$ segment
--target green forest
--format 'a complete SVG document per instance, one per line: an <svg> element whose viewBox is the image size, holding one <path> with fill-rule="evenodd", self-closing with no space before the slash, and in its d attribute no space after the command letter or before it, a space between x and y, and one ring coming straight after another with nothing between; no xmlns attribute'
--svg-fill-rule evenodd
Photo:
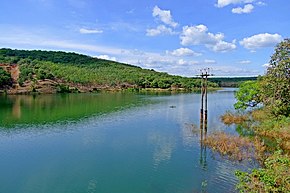
<svg viewBox="0 0 290 193"><path fill-rule="evenodd" d="M87 86L97 88L149 88L172 89L179 89L192 90L200 88L201 83L200 79L177 76L170 75L166 73L157 72L153 70L145 69L131 65L107 60L100 59L84 55L73 53L69 53L57 51L45 51L35 50L31 51L6 49L0 49L0 64L18 64L20 69L20 74L18 80L19 85L23 86L25 82L29 81L36 82L40 80L50 79L62 84L62 88L69 85ZM10 81L6 78L0 82L2 87ZM209 87L217 87L218 83L209 82Z"/></svg>

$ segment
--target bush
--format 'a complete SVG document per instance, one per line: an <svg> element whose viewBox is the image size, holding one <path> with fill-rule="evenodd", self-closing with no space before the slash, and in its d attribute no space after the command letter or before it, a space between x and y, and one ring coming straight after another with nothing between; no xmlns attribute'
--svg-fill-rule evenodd
<svg viewBox="0 0 290 193"><path fill-rule="evenodd" d="M258 105L261 101L260 96L260 86L258 81L245 81L247 82L243 82L239 87L239 89L235 94L235 98L236 96L237 101L234 105L235 109L245 109L249 107L254 107Z"/></svg>
<svg viewBox="0 0 290 193"><path fill-rule="evenodd" d="M0 67L0 87L2 88L6 86L11 86L12 82L11 75Z"/></svg>
<svg viewBox="0 0 290 193"><path fill-rule="evenodd" d="M57 92L60 93L70 93L70 90L68 85L60 84L59 84L57 88Z"/></svg>
<svg viewBox="0 0 290 193"><path fill-rule="evenodd" d="M288 155L281 155L281 151L277 151L264 162L266 168L259 169L255 169L250 173L240 171L236 171L236 175L240 181L238 185L237 184L237 189L241 192L265 193L272 192L281 192L281 193L290 191L290 159Z"/></svg>

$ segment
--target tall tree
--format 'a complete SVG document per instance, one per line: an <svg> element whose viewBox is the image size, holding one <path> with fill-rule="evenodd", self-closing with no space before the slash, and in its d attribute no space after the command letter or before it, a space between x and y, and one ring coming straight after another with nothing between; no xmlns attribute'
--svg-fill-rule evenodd
<svg viewBox="0 0 290 193"><path fill-rule="evenodd" d="M264 105L269 107L275 115L284 115L289 116L290 112L290 39L286 39L277 45L274 53L271 58L267 72L262 81L261 87L261 94Z"/></svg>

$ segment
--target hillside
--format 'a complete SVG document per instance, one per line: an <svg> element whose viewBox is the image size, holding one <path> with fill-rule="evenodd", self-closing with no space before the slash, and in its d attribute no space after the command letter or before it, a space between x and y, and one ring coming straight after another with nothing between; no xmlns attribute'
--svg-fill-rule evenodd
<svg viewBox="0 0 290 193"><path fill-rule="evenodd" d="M208 79L212 82L216 83L221 87L237 87L235 88L239 87L240 84L246 81L250 81L250 80L252 81L257 80L257 77L211 77Z"/></svg>
<svg viewBox="0 0 290 193"><path fill-rule="evenodd" d="M22 93L37 92L44 93L67 92L86 92L105 89L116 90L131 88L137 89L148 88L173 89L182 89L191 90L198 89L201 85L199 79L188 78L179 76L175 76L146 69L127 64L101 59L79 54L56 51L45 51L35 50L31 51L23 50L15 50L2 48L0 51L0 70L6 70L12 67L18 70L18 76L11 78L12 86L6 82L6 84L0 82L0 88L8 90L8 93ZM209 83L209 87L217 87L216 83Z"/></svg>

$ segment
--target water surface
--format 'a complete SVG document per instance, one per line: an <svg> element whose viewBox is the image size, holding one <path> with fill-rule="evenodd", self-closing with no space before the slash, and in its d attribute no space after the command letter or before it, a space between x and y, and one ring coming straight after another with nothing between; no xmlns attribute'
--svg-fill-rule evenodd
<svg viewBox="0 0 290 193"><path fill-rule="evenodd" d="M199 128L200 94L145 95L114 93L97 94L44 95L32 96L0 96L0 153L0 192L7 193L85 193L181 193L204 192L234 192L236 180L233 171L244 167L243 165L224 160L214 155L210 150L201 146ZM222 91L209 93L208 133L225 130L234 134L234 127L227 127L220 122L219 118L225 111L233 109L234 97L233 91Z"/></svg>

